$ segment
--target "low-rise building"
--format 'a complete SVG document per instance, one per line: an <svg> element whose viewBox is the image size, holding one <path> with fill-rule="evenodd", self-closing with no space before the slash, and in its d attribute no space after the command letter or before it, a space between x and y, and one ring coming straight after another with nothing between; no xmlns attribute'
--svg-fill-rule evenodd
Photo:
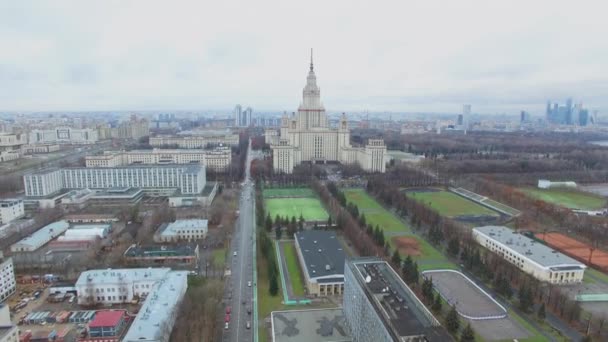
<svg viewBox="0 0 608 342"><path fill-rule="evenodd" d="M157 242L163 242L190 241L203 239L206 237L208 230L208 220L204 219L189 219L185 220L176 220L175 222L162 224L154 236L154 240Z"/></svg>
<svg viewBox="0 0 608 342"><path fill-rule="evenodd" d="M156 148L151 150L113 151L106 151L103 155L87 156L85 160L87 167L114 167L133 164L186 164L199 163L214 171L225 171L230 166L232 155L230 147L217 147L212 149L160 149Z"/></svg>
<svg viewBox="0 0 608 342"><path fill-rule="evenodd" d="M23 217L25 214L24 209L24 205L23 200L19 199L0 199L0 225L8 224L14 220Z"/></svg>
<svg viewBox="0 0 608 342"><path fill-rule="evenodd" d="M579 262L537 241L506 227L500 226L485 226L473 228L473 237L480 245L497 254L509 262L515 265L523 271L531 275L541 281L553 284L570 284L582 282L586 266Z"/></svg>
<svg viewBox="0 0 608 342"><path fill-rule="evenodd" d="M60 150L60 145L56 144L38 144L34 145L26 145L22 147L22 152L25 154L42 154L56 152Z"/></svg>
<svg viewBox="0 0 608 342"><path fill-rule="evenodd" d="M50 129L35 129L29 132L29 144L45 144L49 143L62 144L93 144L97 142L98 138L98 134L97 130L87 128L79 129L68 127L57 127Z"/></svg>
<svg viewBox="0 0 608 342"><path fill-rule="evenodd" d="M169 268L134 268L127 269L88 270L82 273L76 283L78 303L82 305L107 304L115 304L131 302L135 298L141 298L145 297L145 301L127 332L121 341L128 342L167 342L177 314L179 304L187 290L187 271L173 271Z"/></svg>
<svg viewBox="0 0 608 342"><path fill-rule="evenodd" d="M72 226L65 232L64 236L80 237L87 236L94 236L102 239L108 236L111 230L111 224L77 224Z"/></svg>
<svg viewBox="0 0 608 342"><path fill-rule="evenodd" d="M299 261L305 277L305 283L308 294L317 296L342 295L344 288L344 274L345 254L340 243L337 239L335 232L331 231L313 230L308 231L303 231L295 233L295 245Z"/></svg>
<svg viewBox="0 0 608 342"><path fill-rule="evenodd" d="M154 137L150 137L149 144L153 147L165 148L169 147L173 147L191 149L196 149L207 148L213 146L238 146L239 142L239 135L225 130L198 130L179 133L182 135L159 135Z"/></svg>
<svg viewBox="0 0 608 342"><path fill-rule="evenodd" d="M344 313L354 341L375 341L379 342L406 341L448 341L452 339L440 326L440 324L395 271L387 262L377 258L359 258L346 261L345 268L345 288L343 306Z"/></svg>
<svg viewBox="0 0 608 342"><path fill-rule="evenodd" d="M13 262L11 258L4 258L0 251L0 302L3 302L9 297L16 291L16 283L14 271Z"/></svg>
<svg viewBox="0 0 608 342"><path fill-rule="evenodd" d="M119 220L115 215L111 214L70 214L72 215L66 215L63 219L72 224L76 223L109 223L118 222Z"/></svg>
<svg viewBox="0 0 608 342"><path fill-rule="evenodd" d="M100 310L96 312L94 319L87 325L87 337L80 340L82 342L118 342L128 324L128 318L126 310Z"/></svg>
<svg viewBox="0 0 608 342"><path fill-rule="evenodd" d="M11 246L11 250L13 253L24 252L31 252L35 251L44 245L49 242L63 233L69 228L69 224L65 221L61 220L50 224L41 228L29 236L26 237Z"/></svg>
<svg viewBox="0 0 608 342"><path fill-rule="evenodd" d="M127 261L132 264L153 264L155 265L173 263L196 265L199 259L199 248L198 244L169 245L170 246L164 245L158 246L154 245L144 246L133 244L125 251L124 256Z"/></svg>

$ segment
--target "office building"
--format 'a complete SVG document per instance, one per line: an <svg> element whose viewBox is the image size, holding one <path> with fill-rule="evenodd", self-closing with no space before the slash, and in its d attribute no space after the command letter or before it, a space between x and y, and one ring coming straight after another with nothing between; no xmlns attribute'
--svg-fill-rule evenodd
<svg viewBox="0 0 608 342"><path fill-rule="evenodd" d="M561 106L557 103L551 104L551 100L547 102L546 113L546 118L549 123L563 125L574 125L585 126L594 123L589 114L589 110L584 108L582 102L574 104L572 99L568 98L565 105Z"/></svg>
<svg viewBox="0 0 608 342"><path fill-rule="evenodd" d="M9 297L16 291L16 284L13 263L12 259L9 257L6 259L0 251L0 302L3 302Z"/></svg>
<svg viewBox="0 0 608 342"><path fill-rule="evenodd" d="M25 213L24 210L24 202L20 199L0 199L0 226L6 224L7 224L16 219L23 217Z"/></svg>
<svg viewBox="0 0 608 342"><path fill-rule="evenodd" d="M500 226L485 226L473 228L473 238L482 246L497 254L509 262L515 265L523 271L531 275L540 281L558 285L578 283L582 282L586 266L579 262L543 244L516 232L506 227Z"/></svg>
<svg viewBox="0 0 608 342"><path fill-rule="evenodd" d="M149 136L149 123L147 119L143 118L139 118L135 115L131 115L130 120L122 122L117 127L112 129L111 134L112 138L127 139L132 139L137 140L144 137Z"/></svg>
<svg viewBox="0 0 608 342"><path fill-rule="evenodd" d="M409 341L446 341L451 339L440 327L439 323L387 262L377 258L359 258L346 261L345 270L345 289L343 297L343 308L347 323L351 331L353 342L361 342L374 341L378 342Z"/></svg>
<svg viewBox="0 0 608 342"><path fill-rule="evenodd" d="M83 129L77 129L69 127L57 127L52 129L35 129L29 132L29 144L47 144L51 143L58 144L95 144L98 140L98 130L85 128Z"/></svg>
<svg viewBox="0 0 608 342"><path fill-rule="evenodd" d="M341 116L337 129L331 128L323 105L320 98L320 90L316 82L316 77L311 57L311 62L306 85L303 91L303 100L298 109L297 114L293 113L291 117L284 115L281 120L281 126L278 134L272 135L266 134L271 146L273 157L273 169L277 172L292 173L295 166L303 162L316 163L323 163L334 161L346 164L358 164L367 172L385 172L386 148L382 139L370 139L365 147L352 147L350 141L350 132L345 114Z"/></svg>
<svg viewBox="0 0 608 342"><path fill-rule="evenodd" d="M295 233L295 245L299 261L305 277L305 284L309 295L321 296L338 295L342 295L344 288L344 270L345 254L340 243L337 239L336 233L332 231L312 230L307 231L303 231Z"/></svg>
<svg viewBox="0 0 608 342"><path fill-rule="evenodd" d="M60 150L60 145L56 144L36 144L34 145L24 145L22 148L22 152L25 154L44 154L49 153L56 152Z"/></svg>
<svg viewBox="0 0 608 342"><path fill-rule="evenodd" d="M25 135L21 134L0 133L0 162L1 162L19 159L21 156L21 147L27 143Z"/></svg>
<svg viewBox="0 0 608 342"><path fill-rule="evenodd" d="M205 167L197 164L188 164L184 165L136 165L107 168L101 167L85 167L43 170L30 173L23 176L26 196L47 196L55 193L63 189L101 189L124 188L139 188L158 195L172 195L176 190L183 194L200 194L205 186L206 182Z"/></svg>
<svg viewBox="0 0 608 342"><path fill-rule="evenodd" d="M195 131L190 131L182 132L178 135L159 135L150 138L149 143L151 147L165 148L202 149L219 146L239 146L239 135L225 130L197 130Z"/></svg>
<svg viewBox="0 0 608 342"><path fill-rule="evenodd" d="M212 149L161 149L122 151L118 152L112 151L106 151L103 155L89 156L85 158L86 167L114 167L132 164L187 164L198 163L203 165L207 168L219 172L227 170L230 166L232 155L230 147L217 147Z"/></svg>
<svg viewBox="0 0 608 342"><path fill-rule="evenodd" d="M520 124L527 123L531 122L531 117L529 112L525 111L522 110L520 113Z"/></svg>
<svg viewBox="0 0 608 342"><path fill-rule="evenodd" d="M19 342L20 340L19 330L17 326L13 324L10 318L10 310L8 304L0 304L0 342Z"/></svg>
<svg viewBox="0 0 608 342"><path fill-rule="evenodd" d="M154 236L154 240L157 242L166 242L187 241L200 240L205 238L208 231L208 221L205 219L189 219L185 220L176 220L175 222L162 224Z"/></svg>
<svg viewBox="0 0 608 342"><path fill-rule="evenodd" d="M20 252L31 252L35 251L44 245L57 237L65 232L69 228L69 224L65 221L61 220L47 225L41 228L32 234L24 238L11 246L11 250L13 253Z"/></svg>

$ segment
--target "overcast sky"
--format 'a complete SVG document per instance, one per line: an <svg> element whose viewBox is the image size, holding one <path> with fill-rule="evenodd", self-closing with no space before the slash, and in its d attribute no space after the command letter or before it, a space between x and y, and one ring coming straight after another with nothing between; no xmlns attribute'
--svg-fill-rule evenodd
<svg viewBox="0 0 608 342"><path fill-rule="evenodd" d="M126 1L47 1L1 0L0 5L0 110L134 110L207 109L230 110L238 103L259 110L295 110L299 104L308 68L310 47L314 48L315 67L323 101L327 110L416 112L437 111L460 112L463 103L472 103L474 113L515 113L522 109L541 112L547 99L564 101L569 95L592 109L608 110L608 27L605 1L417 1L272 1Z"/></svg>

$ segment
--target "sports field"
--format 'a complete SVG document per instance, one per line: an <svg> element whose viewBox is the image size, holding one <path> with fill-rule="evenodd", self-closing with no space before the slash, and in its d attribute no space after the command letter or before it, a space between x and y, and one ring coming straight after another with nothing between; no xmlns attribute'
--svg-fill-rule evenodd
<svg viewBox="0 0 608 342"><path fill-rule="evenodd" d="M318 199L314 198L293 198L288 197L284 198L272 198L264 200L267 211L273 219L278 215L281 217L286 217L290 219L294 217L298 220L301 214L305 221L326 221L328 218L328 213L323 207Z"/></svg>
<svg viewBox="0 0 608 342"><path fill-rule="evenodd" d="M436 191L432 192L428 191L420 192L412 191L414 192L407 192L407 196L416 199L416 200L429 206L443 216L455 218L461 216L478 216L482 215L487 216L498 216L500 215L496 212L467 199L448 191Z"/></svg>
<svg viewBox="0 0 608 342"><path fill-rule="evenodd" d="M309 197L314 198L316 196L312 189L308 188L268 188L263 191L263 198L272 198L279 197L283 198L286 197Z"/></svg>
<svg viewBox="0 0 608 342"><path fill-rule="evenodd" d="M603 208L606 204L606 199L600 196L575 190L567 189L542 189L529 187L519 189L521 190L530 196L546 202L572 209L593 210Z"/></svg>

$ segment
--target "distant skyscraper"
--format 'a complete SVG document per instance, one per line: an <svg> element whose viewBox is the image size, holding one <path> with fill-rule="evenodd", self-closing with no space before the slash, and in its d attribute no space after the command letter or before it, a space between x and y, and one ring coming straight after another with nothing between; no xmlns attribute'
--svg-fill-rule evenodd
<svg viewBox="0 0 608 342"><path fill-rule="evenodd" d="M237 127L241 127L241 124L242 108L240 104L238 105L236 105L234 110L235 122L235 126Z"/></svg>
<svg viewBox="0 0 608 342"><path fill-rule="evenodd" d="M525 111L521 111L520 116L520 124L523 123L530 122L530 115L529 113Z"/></svg>
<svg viewBox="0 0 608 342"><path fill-rule="evenodd" d="M466 127L468 124L471 112L471 107L473 107L469 104L465 104L464 106L463 104L462 123L460 123L458 124Z"/></svg>
<svg viewBox="0 0 608 342"><path fill-rule="evenodd" d="M460 126L462 126L464 121L463 119L463 115L461 114L459 114L457 118L457 122L456 124Z"/></svg>
<svg viewBox="0 0 608 342"><path fill-rule="evenodd" d="M244 126L248 127L249 126L252 124L252 116L253 110L251 107L247 107L247 108L244 112Z"/></svg>
<svg viewBox="0 0 608 342"><path fill-rule="evenodd" d="M551 102L549 101L547 105L546 113L547 121L554 124L567 125L584 125L583 122L587 123L589 116L588 111L583 108L582 103L573 104L572 98L568 98L565 105L560 107L558 103L554 103L551 107ZM580 118L582 114L585 118Z"/></svg>

